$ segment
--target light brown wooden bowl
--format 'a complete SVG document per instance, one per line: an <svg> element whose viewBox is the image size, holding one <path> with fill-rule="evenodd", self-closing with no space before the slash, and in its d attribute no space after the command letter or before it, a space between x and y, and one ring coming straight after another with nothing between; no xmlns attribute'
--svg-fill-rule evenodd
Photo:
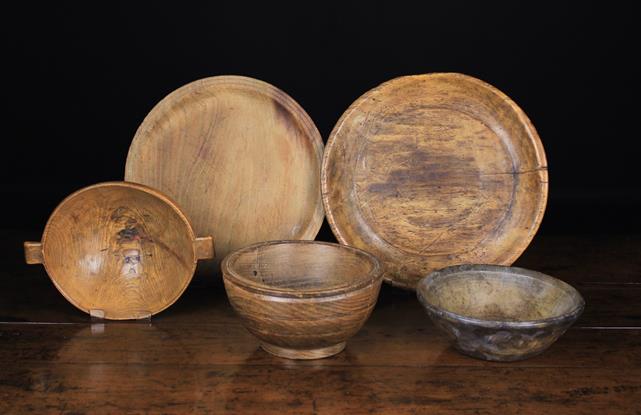
<svg viewBox="0 0 641 415"><path fill-rule="evenodd" d="M465 265L450 267L434 272L420 281L417 287L417 295L433 322L451 337L456 348L465 354L485 360L508 361L521 360L541 353L557 340L574 322L583 311L585 303L578 291L566 283L541 273L520 268L485 265Z"/></svg>
<svg viewBox="0 0 641 415"><path fill-rule="evenodd" d="M160 312L175 302L187 287L195 271L197 259L213 258L213 242L211 237L196 238L189 221L176 204L160 192L142 185L124 182L107 182L84 188L67 197L54 211L47 222L41 242L24 242L25 255L27 264L42 263L57 289L76 307L97 317L116 320L144 318Z"/></svg>
<svg viewBox="0 0 641 415"><path fill-rule="evenodd" d="M232 253L223 260L222 267L225 287L232 306L241 317L249 331L259 338L263 349L277 356L293 359L313 359L331 356L343 350L347 340L361 328L369 316L376 303L382 280L382 269L378 260L370 254L358 249L336 244L312 241L274 241L252 245Z"/></svg>

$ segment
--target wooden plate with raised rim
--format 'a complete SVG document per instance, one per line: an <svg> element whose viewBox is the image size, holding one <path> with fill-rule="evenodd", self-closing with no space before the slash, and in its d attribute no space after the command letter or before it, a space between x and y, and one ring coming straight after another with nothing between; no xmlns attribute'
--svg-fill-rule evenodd
<svg viewBox="0 0 641 415"><path fill-rule="evenodd" d="M97 317L116 320L145 318L164 310L177 300L191 281L198 259L213 258L213 242L211 236L196 238L189 221L174 202L158 191L139 184L120 182L107 182L84 188L68 196L52 213L46 225L41 242L25 242L25 261L30 264L42 263L57 289L76 307Z"/></svg>
<svg viewBox="0 0 641 415"><path fill-rule="evenodd" d="M171 93L153 108L139 128L130 147L126 165L125 179L157 188L176 200L188 215L198 233L216 235L218 259L232 251L252 243L278 239L314 239L322 223L323 213L320 190L320 169L323 151L323 145L319 132L305 111L284 92L262 81L238 76L220 76L195 81Z"/></svg>
<svg viewBox="0 0 641 415"><path fill-rule="evenodd" d="M419 279L433 270L456 264L475 263L510 265L525 249L535 234L542 219L547 199L548 179L545 154L537 133L526 115L509 97L490 85L472 77L454 73L435 73L393 79L371 90L355 101L340 119L331 134L326 147L321 176L324 208L330 225L339 242L369 251L380 258L385 267L385 279L392 284L406 288L414 288Z"/></svg>

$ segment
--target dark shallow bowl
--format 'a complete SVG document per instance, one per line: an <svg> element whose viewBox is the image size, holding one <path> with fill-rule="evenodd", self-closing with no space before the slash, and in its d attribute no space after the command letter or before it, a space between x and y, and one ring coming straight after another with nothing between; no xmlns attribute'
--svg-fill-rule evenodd
<svg viewBox="0 0 641 415"><path fill-rule="evenodd" d="M272 241L249 246L228 255L222 263L225 288L232 305L250 332L260 339L262 348L277 356L294 359L313 359L327 357L342 351L348 338L354 335L365 323L376 303L382 280L382 270L378 260L373 256L361 250L342 245L311 241Z"/></svg>
<svg viewBox="0 0 641 415"><path fill-rule="evenodd" d="M485 360L510 361L525 359L543 352L563 334L582 313L585 303L578 291L564 282L541 273L520 268L486 265L464 265L449 267L432 273L420 281L417 287L417 295L433 322L452 339L456 348L464 354Z"/></svg>

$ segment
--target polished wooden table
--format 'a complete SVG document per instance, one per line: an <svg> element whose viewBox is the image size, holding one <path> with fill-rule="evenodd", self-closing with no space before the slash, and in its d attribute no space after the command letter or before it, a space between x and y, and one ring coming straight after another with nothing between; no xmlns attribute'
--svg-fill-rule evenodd
<svg viewBox="0 0 641 415"><path fill-rule="evenodd" d="M42 267L21 265L19 239L37 239L39 235L4 232L0 280L0 413L256 413L260 414L405 413L487 414L528 413L572 414L576 413L641 414L641 236L538 236L517 264L556 276L576 286L587 301L586 310L576 325L543 355L516 363L491 363L458 355L428 320L412 293L385 286L371 319L340 355L319 361L291 361L269 356L243 327L228 303L220 280L199 276L175 306L145 322L95 322L66 302L50 282Z"/></svg>

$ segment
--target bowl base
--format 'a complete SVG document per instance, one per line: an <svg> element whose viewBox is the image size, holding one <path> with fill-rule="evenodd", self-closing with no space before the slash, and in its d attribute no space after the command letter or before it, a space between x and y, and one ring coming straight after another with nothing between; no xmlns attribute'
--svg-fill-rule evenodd
<svg viewBox="0 0 641 415"><path fill-rule="evenodd" d="M462 354L474 358L487 361L502 362L511 362L525 360L539 355L546 351L549 347L545 347L534 351L529 352L525 352L517 354L507 354L503 355L492 353L486 353L479 351L472 351L461 348L454 345L455 349Z"/></svg>
<svg viewBox="0 0 641 415"><path fill-rule="evenodd" d="M286 348L262 342L261 347L270 354L280 357L290 359L304 360L319 359L329 357L339 353L345 348L347 342L342 342L331 346L313 349L298 349Z"/></svg>

